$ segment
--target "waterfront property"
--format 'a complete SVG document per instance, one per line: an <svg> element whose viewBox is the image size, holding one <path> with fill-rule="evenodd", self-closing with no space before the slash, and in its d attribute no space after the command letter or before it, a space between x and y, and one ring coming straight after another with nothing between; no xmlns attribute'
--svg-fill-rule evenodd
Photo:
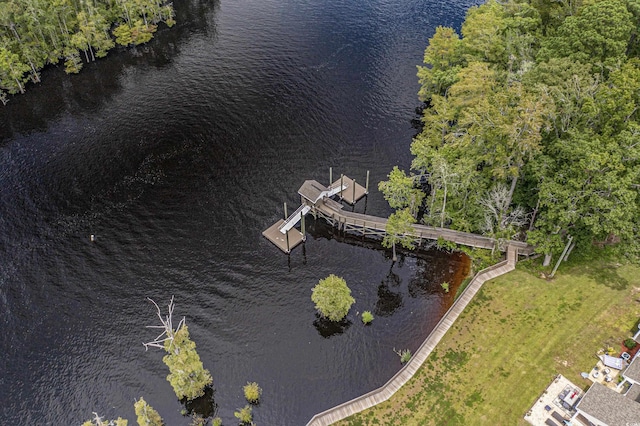
<svg viewBox="0 0 640 426"><path fill-rule="evenodd" d="M622 357L615 357L604 354L599 356L599 360L590 373L583 373L583 378L588 379L594 383L584 393L575 385L559 374L525 415L525 420L535 426L554 426L568 424L575 426L626 426L640 419L640 357L636 354L630 363Z"/></svg>

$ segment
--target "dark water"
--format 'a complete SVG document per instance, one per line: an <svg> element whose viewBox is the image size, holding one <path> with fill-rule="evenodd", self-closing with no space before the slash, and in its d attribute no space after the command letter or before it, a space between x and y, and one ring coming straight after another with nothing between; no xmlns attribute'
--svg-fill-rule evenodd
<svg viewBox="0 0 640 426"><path fill-rule="evenodd" d="M161 31L150 45L113 53L76 76L67 76L57 67L44 71L44 81L0 110L0 349L0 425L78 425L95 411L110 418L120 415L135 423L133 400L142 396L160 411L168 425L188 424L167 380L161 352L145 352L140 342L154 338L155 313L146 296L165 304L173 294L176 299L176 316L185 316L203 361L214 377L218 413L226 424L236 424L232 411L244 405L241 386L256 380L264 390L262 402L253 412L257 425L302 425L314 414L381 385L401 367L393 348L415 350L449 305L453 295L442 293L441 281L459 282L465 260L433 251L392 264L387 252L357 239L343 239L322 223L310 223L308 242L286 257L260 235L281 216L283 201L295 208L297 189L306 178L327 182L329 166L362 182L369 169L373 188L396 163L407 168L417 100L415 68L436 25L458 25L473 0L432 1L414 0L300 1L204 1L176 2L178 27ZM309 291L318 280L332 273L345 277L356 300L343 329L328 329L317 323ZM366 201L367 214L386 215L391 211L375 189ZM376 318L370 327L362 326L356 313L371 309Z"/></svg>

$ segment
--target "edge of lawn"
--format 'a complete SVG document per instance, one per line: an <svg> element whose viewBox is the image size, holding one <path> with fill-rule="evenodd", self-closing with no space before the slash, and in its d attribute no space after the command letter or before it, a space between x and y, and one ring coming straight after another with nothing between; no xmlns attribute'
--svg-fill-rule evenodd
<svg viewBox="0 0 640 426"><path fill-rule="evenodd" d="M553 280L547 280L530 261L519 263L516 270L493 280L486 282L412 379L389 400L337 423L344 426L373 425L443 425L526 424L523 417L551 381L560 373L585 390L592 383L579 375L582 371L588 372L596 364L598 351L611 347L620 352L622 341L636 332L640 314L640 267L632 264L622 264L602 259L564 266Z"/></svg>

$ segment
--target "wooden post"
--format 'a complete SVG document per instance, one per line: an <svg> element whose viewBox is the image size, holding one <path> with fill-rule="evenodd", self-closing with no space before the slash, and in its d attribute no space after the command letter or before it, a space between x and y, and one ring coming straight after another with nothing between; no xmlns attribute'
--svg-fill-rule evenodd
<svg viewBox="0 0 640 426"><path fill-rule="evenodd" d="M305 224L305 215L302 215L301 218L301 229L302 237L303 241L306 241Z"/></svg>
<svg viewBox="0 0 640 426"><path fill-rule="evenodd" d="M345 175L341 174L340 187L341 188L340 195L341 200L342 198L343 186L343 182L344 176Z"/></svg>
<svg viewBox="0 0 640 426"><path fill-rule="evenodd" d="M370 173L368 169L366 175L366 183L365 190L365 194L368 194L369 182Z"/></svg>
<svg viewBox="0 0 640 426"><path fill-rule="evenodd" d="M353 198L353 203L355 206L356 200L356 196L355 198L356 190L356 181L354 178L353 183L353 192L352 190Z"/></svg>
<svg viewBox="0 0 640 426"><path fill-rule="evenodd" d="M289 241L288 230L285 235L286 235L287 251L288 254L290 251L290 246Z"/></svg>
<svg viewBox="0 0 640 426"><path fill-rule="evenodd" d="M329 186L331 186L333 182L332 173L332 167L330 167L329 170Z"/></svg>
<svg viewBox="0 0 640 426"><path fill-rule="evenodd" d="M284 206L284 218L285 220L288 218L287 209L287 205L285 201Z"/></svg>

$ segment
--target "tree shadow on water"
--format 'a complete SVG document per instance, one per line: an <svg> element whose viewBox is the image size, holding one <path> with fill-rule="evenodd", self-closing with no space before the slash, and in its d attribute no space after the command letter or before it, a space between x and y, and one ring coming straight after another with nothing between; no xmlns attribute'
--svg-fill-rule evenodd
<svg viewBox="0 0 640 426"><path fill-rule="evenodd" d="M398 288L402 280L400 276L394 273L391 268L388 274L378 287L378 299L375 308L375 314L378 316L386 317L390 316L403 305L403 300L402 295L398 292L391 291L391 287Z"/></svg>
<svg viewBox="0 0 640 426"><path fill-rule="evenodd" d="M212 386L206 386L204 395L192 400L187 400L185 399L181 401L184 405L185 409L185 415L192 417L197 416L207 419L215 416L217 411L218 407L214 400L215 390Z"/></svg>
<svg viewBox="0 0 640 426"><path fill-rule="evenodd" d="M346 331L347 328L351 326L352 322L346 318L338 322L332 321L316 313L316 319L313 323L319 334L324 338L330 338L330 337L342 334Z"/></svg>

